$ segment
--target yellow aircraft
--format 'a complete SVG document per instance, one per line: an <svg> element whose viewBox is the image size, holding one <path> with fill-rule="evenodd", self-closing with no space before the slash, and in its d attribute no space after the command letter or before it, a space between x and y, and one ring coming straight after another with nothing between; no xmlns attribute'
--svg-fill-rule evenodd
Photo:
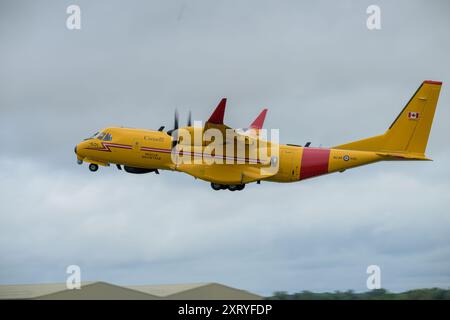
<svg viewBox="0 0 450 320"><path fill-rule="evenodd" d="M312 148L308 142L304 147L297 145L284 145L269 141L262 134L262 128L267 110L265 108L247 130L234 130L223 123L226 99L222 100L204 126L192 126L190 113L187 127L178 127L178 113L175 114L174 129L164 132L164 127L154 130L111 127L102 130L75 146L78 165L87 162L91 171L96 172L99 166L107 166L113 164L129 173L139 174L153 172L159 175L159 170L171 170L183 172L211 183L211 187L215 190L227 189L231 191L242 190L248 183L264 181L281 182L294 182L334 172L342 172L348 169L384 160L431 160L424 156L440 91L442 82L428 80L423 82L409 101L384 134L328 148ZM218 132L223 135L222 140L217 137ZM243 147L238 150L239 141ZM214 135L207 134L214 130Z"/></svg>

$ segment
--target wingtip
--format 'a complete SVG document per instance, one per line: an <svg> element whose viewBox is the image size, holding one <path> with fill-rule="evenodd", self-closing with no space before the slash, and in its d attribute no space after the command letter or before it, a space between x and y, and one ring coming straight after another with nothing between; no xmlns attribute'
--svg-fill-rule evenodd
<svg viewBox="0 0 450 320"><path fill-rule="evenodd" d="M266 108L265 107L253 122L250 126L250 128L255 129L262 129L268 109Z"/></svg>
<svg viewBox="0 0 450 320"><path fill-rule="evenodd" d="M221 100L212 114L208 120L208 122L216 124L223 124L225 110L227 99L228 98L222 98Z"/></svg>

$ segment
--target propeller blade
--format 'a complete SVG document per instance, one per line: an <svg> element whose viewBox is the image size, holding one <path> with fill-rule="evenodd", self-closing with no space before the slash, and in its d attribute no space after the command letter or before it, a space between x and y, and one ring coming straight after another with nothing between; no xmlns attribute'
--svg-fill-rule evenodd
<svg viewBox="0 0 450 320"><path fill-rule="evenodd" d="M178 141L178 136L177 131L179 127L179 115L177 109L175 110L174 121L174 129L168 131L168 134L172 136L172 148L173 148L177 145Z"/></svg>
<svg viewBox="0 0 450 320"><path fill-rule="evenodd" d="M177 109L175 110L174 125L174 130L177 130L179 127L179 115Z"/></svg>
<svg viewBox="0 0 450 320"><path fill-rule="evenodd" d="M188 119L187 126L190 126L188 127L192 126L192 115L190 110L189 109Z"/></svg>
<svg viewBox="0 0 450 320"><path fill-rule="evenodd" d="M167 133L172 136L172 133L178 129L179 125L179 117L178 112L179 111L175 110L174 121L174 128L172 130L168 130Z"/></svg>

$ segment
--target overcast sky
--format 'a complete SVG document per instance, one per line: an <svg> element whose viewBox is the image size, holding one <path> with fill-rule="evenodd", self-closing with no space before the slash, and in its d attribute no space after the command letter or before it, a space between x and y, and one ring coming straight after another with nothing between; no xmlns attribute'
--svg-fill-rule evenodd
<svg viewBox="0 0 450 320"><path fill-rule="evenodd" d="M140 1L11 1L0 1L0 284L65 282L67 265L80 265L83 281L101 280L119 284L141 284L218 282L267 295L276 290L301 291L366 290L367 266L373 264L381 266L382 287L395 291L421 287L450 287L450 186L449 103L450 1ZM214 192L207 183L179 173L163 172L159 175L130 175L110 167L91 174L86 165L77 166L73 146L102 127L117 125L156 129L161 125L172 126L174 108L178 108L183 123L190 108L196 120L205 120L222 97L229 98L225 122L232 127L246 127L265 106L269 109L265 127L280 129L280 142L302 144L311 140L313 146L330 146L383 133L424 79L444 81L427 152L434 162L381 163L294 184L261 183L249 185L243 192ZM382 30L370 31L366 28L366 9L371 3L381 6ZM70 31L66 27L66 7L72 3L81 6L81 30Z"/></svg>

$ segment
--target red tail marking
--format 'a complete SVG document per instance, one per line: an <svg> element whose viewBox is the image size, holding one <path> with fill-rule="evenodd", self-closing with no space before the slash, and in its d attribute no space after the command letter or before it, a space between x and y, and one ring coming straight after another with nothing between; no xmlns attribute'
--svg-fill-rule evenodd
<svg viewBox="0 0 450 320"><path fill-rule="evenodd" d="M443 82L439 81L426 80L422 83L433 84L438 85L442 85L442 83Z"/></svg>

